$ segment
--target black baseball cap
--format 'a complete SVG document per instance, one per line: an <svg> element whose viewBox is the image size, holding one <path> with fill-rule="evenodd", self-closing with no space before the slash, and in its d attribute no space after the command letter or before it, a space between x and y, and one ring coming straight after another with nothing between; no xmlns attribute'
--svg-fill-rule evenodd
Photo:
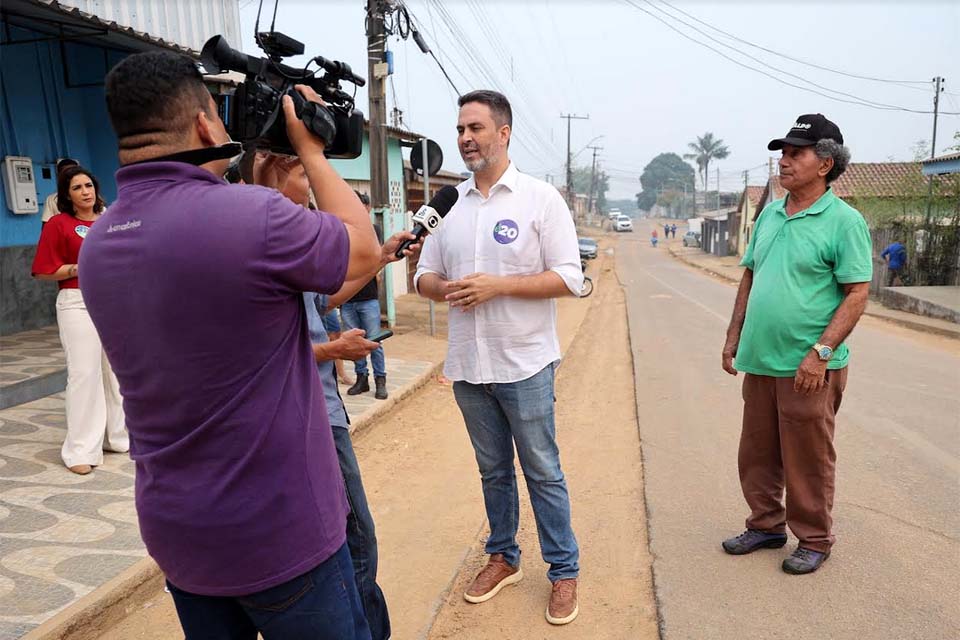
<svg viewBox="0 0 960 640"><path fill-rule="evenodd" d="M772 151L782 149L785 144L796 146L812 146L822 139L831 139L839 144L843 145L843 137L838 126L821 114L806 114L798 117L784 138L771 140L767 148Z"/></svg>

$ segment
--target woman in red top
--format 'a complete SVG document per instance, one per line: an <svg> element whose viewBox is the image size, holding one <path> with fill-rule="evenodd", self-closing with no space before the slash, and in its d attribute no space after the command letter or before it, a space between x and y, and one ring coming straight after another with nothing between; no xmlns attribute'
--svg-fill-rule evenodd
<svg viewBox="0 0 960 640"><path fill-rule="evenodd" d="M32 269L33 276L41 280L57 281L60 289L56 305L58 326L67 364L66 409L67 434L61 452L64 463L72 472L83 475L90 473L93 467L102 464L105 434L108 450L126 452L129 446L118 383L104 353L97 333L85 307L79 286L77 261L83 240L105 207L96 177L83 167L75 166L63 171L58 177L57 205L60 213L52 217L43 227Z"/></svg>

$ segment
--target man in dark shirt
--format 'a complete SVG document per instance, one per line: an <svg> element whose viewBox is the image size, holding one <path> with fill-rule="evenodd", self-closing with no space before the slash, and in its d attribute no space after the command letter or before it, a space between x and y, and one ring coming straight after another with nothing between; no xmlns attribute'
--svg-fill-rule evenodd
<svg viewBox="0 0 960 640"><path fill-rule="evenodd" d="M340 309L341 317L346 329L363 329L366 336L372 336L381 330L378 280L375 276L347 302ZM382 400L387 398L385 360L383 347L381 346L370 354L375 379L375 398ZM355 361L356 382L347 391L348 395L356 395L370 391L367 358L364 357ZM356 192L362 203L370 210L370 198L365 194ZM375 225L378 237L382 239L382 230Z"/></svg>
<svg viewBox="0 0 960 640"><path fill-rule="evenodd" d="M131 55L114 67L106 78L106 102L119 147L118 197L87 235L80 260L82 294L120 384L136 474L136 503L141 537L166 577L186 638L282 638L286 640L371 640L357 586L346 537L348 503L303 307L302 291L336 294L347 281L365 281L380 268L381 251L362 205L324 156L325 144L305 129L288 95L282 100L288 136L303 165L320 211L309 211L263 186L227 184L222 177L236 151L194 61L166 51ZM310 88L297 85L304 100L320 101Z"/></svg>

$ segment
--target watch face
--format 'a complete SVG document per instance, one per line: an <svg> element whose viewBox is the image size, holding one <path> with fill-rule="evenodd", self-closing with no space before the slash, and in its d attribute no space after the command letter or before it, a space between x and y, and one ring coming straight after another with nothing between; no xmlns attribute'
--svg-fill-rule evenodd
<svg viewBox="0 0 960 640"><path fill-rule="evenodd" d="M831 348L825 346L820 349L818 353L820 358L824 360L830 358L833 352Z"/></svg>

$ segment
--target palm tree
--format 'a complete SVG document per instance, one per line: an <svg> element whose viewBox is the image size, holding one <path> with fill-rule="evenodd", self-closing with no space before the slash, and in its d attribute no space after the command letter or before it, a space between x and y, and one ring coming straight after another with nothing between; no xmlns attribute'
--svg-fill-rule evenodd
<svg viewBox="0 0 960 640"><path fill-rule="evenodd" d="M683 154L684 159L690 160L694 160L697 165L703 186L703 191L706 192L709 165L712 160L717 160L726 158L730 154L729 150L723 143L723 139L714 139L714 134L711 132L707 132L702 136L698 136L696 142L691 142L687 144L694 153Z"/></svg>

